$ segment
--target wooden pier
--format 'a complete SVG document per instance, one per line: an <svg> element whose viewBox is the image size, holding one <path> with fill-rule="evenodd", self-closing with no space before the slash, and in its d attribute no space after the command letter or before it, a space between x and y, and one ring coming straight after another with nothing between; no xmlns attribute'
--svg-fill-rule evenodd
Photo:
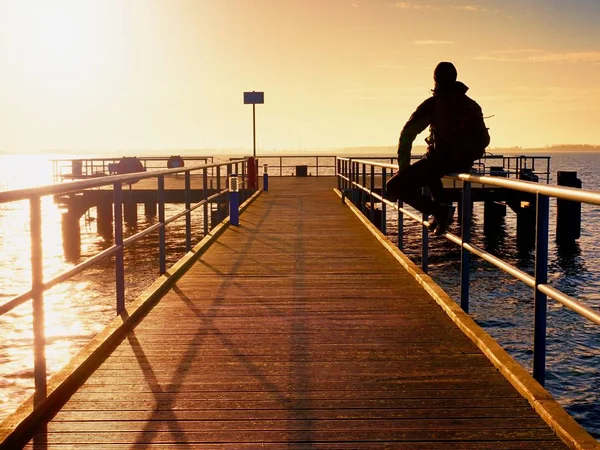
<svg viewBox="0 0 600 450"><path fill-rule="evenodd" d="M67 448L246 449L374 449L391 448L414 449L551 449L575 447L578 442L593 448L593 441L532 378L511 359L415 266L381 244L382 237L368 228L334 192L335 178L289 178L271 179L270 191L261 193L240 217L240 227L224 227L217 240L197 246L191 267L171 285L174 272L164 282L169 289L159 301L141 299L136 307L150 310L103 359L99 356L102 343L95 343L93 366L98 366L84 382L72 376L73 395L56 405L49 422L28 433L26 448L57 449ZM136 311L128 311L119 324Z"/></svg>

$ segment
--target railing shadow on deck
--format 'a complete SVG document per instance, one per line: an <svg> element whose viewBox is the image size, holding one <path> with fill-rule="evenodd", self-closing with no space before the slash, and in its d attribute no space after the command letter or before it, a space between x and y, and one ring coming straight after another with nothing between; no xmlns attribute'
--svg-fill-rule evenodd
<svg viewBox="0 0 600 450"><path fill-rule="evenodd" d="M544 387L546 376L547 298L552 299L596 325L600 325L600 313L580 300L564 293L549 284L548 279L549 198L600 206L600 192L575 188L553 186L539 183L471 173L467 174L450 174L447 178L462 183L462 211L459 210L460 236L448 232L443 235L449 242L457 245L460 250L460 294L459 303L464 312L469 313L471 255L475 255L533 289L534 316L533 331L533 378ZM471 183L477 183L485 186L518 191L535 197L535 266L533 274L529 274L506 261L474 245L471 241L472 213L473 200L471 194ZM407 208L399 201L391 201L386 198L385 183L397 170L397 165L368 160L337 157L338 189L353 202L374 224L377 214L384 232L388 209L397 212L398 248L402 251L405 217L421 226L421 267L424 272L428 272L429 224L428 218ZM375 207L375 201L382 205L379 210ZM376 187L376 179L382 184Z"/></svg>
<svg viewBox="0 0 600 450"><path fill-rule="evenodd" d="M91 268L110 257L114 257L116 297L116 315L125 314L125 280L124 249L150 234L158 233L159 258L158 263L160 276L167 272L167 248L166 241L167 225L185 217L185 227L186 253L192 249L192 238L206 236L211 228L209 208L211 202L220 202L229 205L230 175L239 175L240 204L253 192L248 185L248 159L241 159L219 164L209 164L180 168L105 177L12 191L0 192L0 204L29 200L30 222L31 266L32 281L31 289L12 298L0 306L0 316L31 300L33 311L33 351L34 355L33 370L34 383L33 408L38 408L46 401L48 394L47 369L45 355L46 344L44 310L44 292ZM47 281L44 277L44 262L42 248L42 216L41 201L42 197L76 193L103 187L112 187L114 212L113 229L114 240L112 245ZM132 184L141 179L157 178L158 182L156 202L158 206L158 222L125 239L123 231L123 185ZM184 210L165 218L165 177L180 175L184 175ZM191 177L195 175L202 178L202 196L202 201L191 204ZM192 230L192 213L201 207L203 216L201 229ZM209 190L208 181L209 173L216 174L217 188ZM217 222L226 218L226 214L222 217L217 217Z"/></svg>

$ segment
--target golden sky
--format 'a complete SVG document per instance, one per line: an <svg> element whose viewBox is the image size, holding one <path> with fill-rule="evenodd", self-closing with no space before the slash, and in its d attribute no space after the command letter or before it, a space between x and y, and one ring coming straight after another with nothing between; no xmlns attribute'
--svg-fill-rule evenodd
<svg viewBox="0 0 600 450"><path fill-rule="evenodd" d="M0 152L10 152L55 149L113 151L152 149L252 148L252 107L243 104L243 91L265 91L265 104L256 106L258 149L305 149L396 144L400 129L418 104L430 94L433 67L442 59L456 63L460 79L470 87L469 94L482 105L492 137L492 147L520 146L533 147L564 143L600 144L600 1L595 0L88 0L0 0Z"/></svg>

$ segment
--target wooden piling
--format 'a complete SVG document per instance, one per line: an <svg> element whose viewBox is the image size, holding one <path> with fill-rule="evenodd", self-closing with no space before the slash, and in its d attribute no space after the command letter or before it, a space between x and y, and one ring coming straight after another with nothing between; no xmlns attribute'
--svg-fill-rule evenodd
<svg viewBox="0 0 600 450"><path fill-rule="evenodd" d="M557 199L556 241L566 243L571 242L580 237L581 223L581 203L561 199ZM582 184L581 180L577 178L577 172L573 171L557 171L557 184L561 186L566 186L570 187L581 188Z"/></svg>

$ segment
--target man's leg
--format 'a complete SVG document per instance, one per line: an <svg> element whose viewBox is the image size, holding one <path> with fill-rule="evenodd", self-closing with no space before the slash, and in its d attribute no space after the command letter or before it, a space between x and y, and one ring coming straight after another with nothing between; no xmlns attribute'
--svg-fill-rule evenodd
<svg viewBox="0 0 600 450"><path fill-rule="evenodd" d="M438 208L437 202L432 201L430 197L422 194L420 188L424 186L430 186L438 181L441 184L438 168L427 158L423 158L416 162L406 169L394 175L386 184L386 190L397 198L423 213L428 215L437 213Z"/></svg>
<svg viewBox="0 0 600 450"><path fill-rule="evenodd" d="M442 180L441 178L435 178L428 186L430 192L434 202L439 203L446 203L445 199L446 199L445 191L444 190Z"/></svg>

